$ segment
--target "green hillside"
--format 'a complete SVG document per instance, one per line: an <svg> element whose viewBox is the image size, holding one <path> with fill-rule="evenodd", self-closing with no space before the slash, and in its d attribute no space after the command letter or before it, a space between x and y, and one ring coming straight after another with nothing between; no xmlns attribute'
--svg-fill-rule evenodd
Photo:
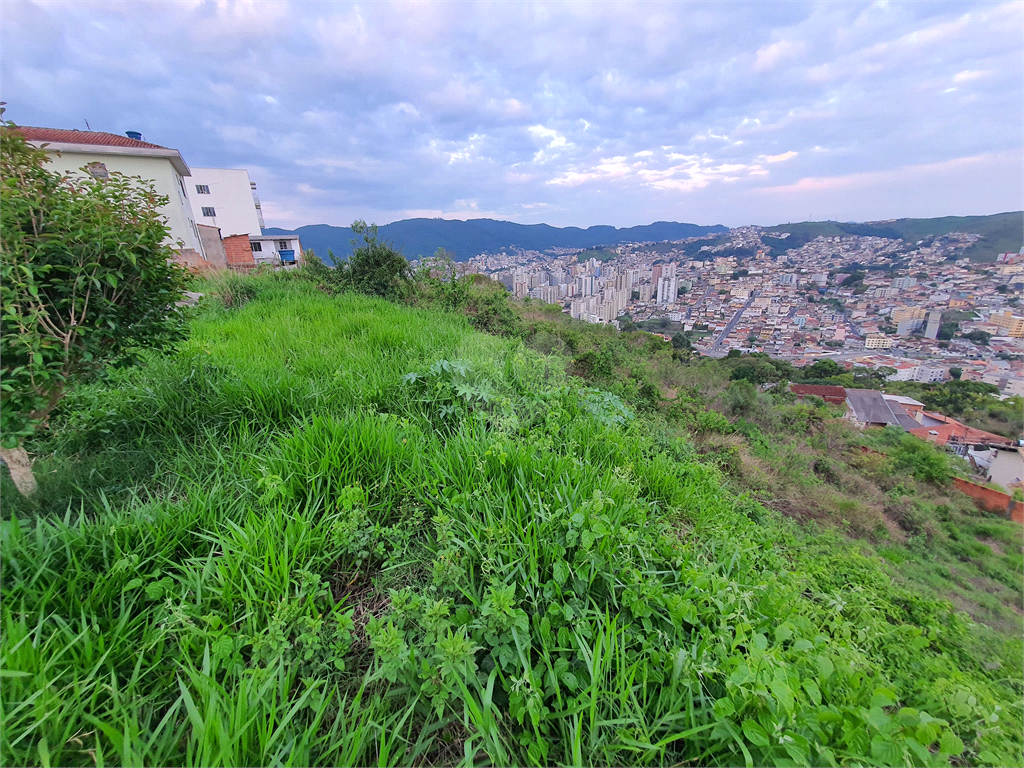
<svg viewBox="0 0 1024 768"><path fill-rule="evenodd" d="M931 447L887 432L857 433L824 403L801 404L755 387L764 359L706 361L656 337L575 323L550 307L504 305L504 292L478 276L453 285L421 283L400 304L338 291L318 270L216 280L190 319L190 338L168 356L151 355L74 389L34 444L39 495L26 502L3 474L0 760L3 765L1022 765L1021 526L979 513L947 484L959 466Z"/></svg>

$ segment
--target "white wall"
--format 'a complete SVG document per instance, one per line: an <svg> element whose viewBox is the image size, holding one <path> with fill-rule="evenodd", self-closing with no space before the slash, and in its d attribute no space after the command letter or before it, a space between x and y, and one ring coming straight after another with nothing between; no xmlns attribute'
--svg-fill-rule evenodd
<svg viewBox="0 0 1024 768"><path fill-rule="evenodd" d="M169 202L160 212L166 217L170 232L169 242L176 245L179 240L184 243L184 247L193 249L200 254L204 254L189 201L185 193L188 188L188 176L183 180L168 158L133 155L124 155L62 149L59 157L52 153L48 153L53 160L50 169L62 172L76 172L83 166L93 162L103 163L109 172L119 172L129 176L138 176L145 180L152 181L159 194L168 197Z"/></svg>
<svg viewBox="0 0 1024 768"><path fill-rule="evenodd" d="M261 243L261 250L252 252L256 263L279 263L279 243L286 243L285 250L294 250L297 264L302 263L303 255L300 240L296 235L264 235L266 236L250 237L250 243Z"/></svg>
<svg viewBox="0 0 1024 768"><path fill-rule="evenodd" d="M186 182L194 219L197 223L220 227L223 237L241 234L262 235L250 183L248 171L240 169L191 168L192 175ZM214 207L216 217L202 216L202 207ZM196 190L197 185L209 186L210 194L199 194Z"/></svg>

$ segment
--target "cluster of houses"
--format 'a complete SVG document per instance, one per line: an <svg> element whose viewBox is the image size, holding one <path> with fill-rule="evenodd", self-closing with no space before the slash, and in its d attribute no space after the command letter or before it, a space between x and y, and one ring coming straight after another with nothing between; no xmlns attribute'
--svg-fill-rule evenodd
<svg viewBox="0 0 1024 768"><path fill-rule="evenodd" d="M263 235L264 222L255 184L244 169L197 168L188 166L179 151L145 141L140 133L131 130L122 135L96 131L85 131L22 126L16 129L29 143L46 151L59 171L74 172L82 170L98 180L116 173L151 181L159 194L168 200L161 210L170 229L168 242L176 251L178 261L198 271L249 270L261 265L285 268L299 266L303 260L302 248L297 235Z"/></svg>
<svg viewBox="0 0 1024 768"><path fill-rule="evenodd" d="M840 386L792 384L788 388L800 400L809 397L816 397L826 402L846 409L846 418L860 428L893 426L964 457L989 482L996 483L1012 494L1015 489L1024 489L1024 451L1019 443L1005 437L969 426L957 420L939 413L925 410L924 404L910 397L893 395L870 389L851 389Z"/></svg>

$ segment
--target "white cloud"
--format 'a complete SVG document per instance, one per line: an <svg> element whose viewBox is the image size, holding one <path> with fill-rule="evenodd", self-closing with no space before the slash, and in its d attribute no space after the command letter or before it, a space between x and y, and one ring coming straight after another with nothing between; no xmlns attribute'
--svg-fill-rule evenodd
<svg viewBox="0 0 1024 768"><path fill-rule="evenodd" d="M764 72L775 68L780 64L796 57L805 50L805 44L798 40L779 40L758 49L753 67L753 72Z"/></svg>
<svg viewBox="0 0 1024 768"><path fill-rule="evenodd" d="M780 154L763 156L761 158L764 162L771 163L783 162L797 156L799 152L793 151L789 151Z"/></svg>

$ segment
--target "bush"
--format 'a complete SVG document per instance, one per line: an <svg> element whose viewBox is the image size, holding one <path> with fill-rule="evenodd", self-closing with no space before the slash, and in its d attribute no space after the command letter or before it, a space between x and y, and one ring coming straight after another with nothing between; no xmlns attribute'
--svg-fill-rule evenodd
<svg viewBox="0 0 1024 768"><path fill-rule="evenodd" d="M893 466L895 471L908 473L916 479L935 484L945 484L954 476L949 456L929 443L911 435L904 435L891 451L894 462Z"/></svg>

